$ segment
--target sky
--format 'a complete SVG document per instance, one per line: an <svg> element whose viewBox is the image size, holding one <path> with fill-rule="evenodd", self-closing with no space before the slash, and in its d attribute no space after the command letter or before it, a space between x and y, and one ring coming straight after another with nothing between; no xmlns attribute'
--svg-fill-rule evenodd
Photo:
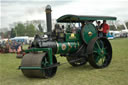
<svg viewBox="0 0 128 85"><path fill-rule="evenodd" d="M128 0L0 0L1 1L0 4L0 28L8 27L15 22L20 22L18 21L24 22L28 20L45 20L45 8L47 4L51 5L52 9L52 18L55 19L56 19L63 15L67 14L90 15L97 15L116 16L118 20L127 21L128 21Z"/></svg>

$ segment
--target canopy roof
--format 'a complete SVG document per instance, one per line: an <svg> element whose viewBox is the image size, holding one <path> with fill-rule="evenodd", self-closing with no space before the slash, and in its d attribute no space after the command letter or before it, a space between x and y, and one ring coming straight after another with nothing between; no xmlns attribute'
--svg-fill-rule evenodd
<svg viewBox="0 0 128 85"><path fill-rule="evenodd" d="M57 22L81 22L88 21L93 20L91 21L100 20L116 20L116 17L108 16L97 16L83 15L64 15L60 17L57 19Z"/></svg>

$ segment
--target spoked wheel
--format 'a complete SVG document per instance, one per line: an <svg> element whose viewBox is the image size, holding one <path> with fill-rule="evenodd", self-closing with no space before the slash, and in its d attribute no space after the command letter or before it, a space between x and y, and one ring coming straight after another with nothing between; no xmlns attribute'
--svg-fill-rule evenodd
<svg viewBox="0 0 128 85"><path fill-rule="evenodd" d="M46 58L48 58L46 53L41 54L43 53L38 54L30 53L28 54L26 54L23 58L21 63L21 67L40 67L41 69L35 69L37 68L33 69L21 69L21 70L26 77L33 77L46 78L53 77L55 74L57 70L57 66L55 67L48 68L47 67L49 66L48 59ZM53 58L53 64L56 64L57 62L56 58L55 57L54 55ZM46 68L48 69L42 69L45 68Z"/></svg>
<svg viewBox="0 0 128 85"><path fill-rule="evenodd" d="M56 73L57 69L57 66L53 66L55 67L51 67L49 68L44 70L45 76L45 78L53 77ZM44 58L42 64L43 62L42 67L48 67L49 65L47 57ZM57 64L57 61L55 55L53 55L53 64Z"/></svg>
<svg viewBox="0 0 128 85"><path fill-rule="evenodd" d="M93 66L95 68L102 68L106 67L110 64L112 57L112 48L110 42L109 43L108 39L101 37L100 38L96 38L92 39L88 45L87 50L88 56L88 60L91 66Z"/></svg>
<svg viewBox="0 0 128 85"><path fill-rule="evenodd" d="M70 62L68 63L75 67L81 66L87 63L87 61L86 57L76 57L69 56L67 57L66 57L68 62Z"/></svg>

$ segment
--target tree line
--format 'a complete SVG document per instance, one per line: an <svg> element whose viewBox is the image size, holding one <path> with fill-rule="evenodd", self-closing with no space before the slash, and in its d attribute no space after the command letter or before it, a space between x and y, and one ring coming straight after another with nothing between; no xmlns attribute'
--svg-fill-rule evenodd
<svg viewBox="0 0 128 85"><path fill-rule="evenodd" d="M5 37L3 38L13 38L17 36L25 36L34 37L35 34L42 34L43 33L43 29L40 23L37 27L37 28L32 24L28 24L26 25L22 23L20 23L16 24L13 28L12 27L10 33L9 31L3 32L5 33L1 32L0 31L0 35L3 36ZM125 29L123 25L119 25L118 24L117 29L115 29L115 26L114 25L110 25L110 29L113 30L122 30ZM128 22L125 23L127 27L128 29Z"/></svg>
<svg viewBox="0 0 128 85"><path fill-rule="evenodd" d="M28 24L25 26L24 24L20 23L18 23L15 27L11 29L10 36L12 38L16 36L25 36L34 37L35 34L41 34L43 31L42 32L43 28L41 26L41 24L38 25L39 30L38 28L37 30L33 24Z"/></svg>

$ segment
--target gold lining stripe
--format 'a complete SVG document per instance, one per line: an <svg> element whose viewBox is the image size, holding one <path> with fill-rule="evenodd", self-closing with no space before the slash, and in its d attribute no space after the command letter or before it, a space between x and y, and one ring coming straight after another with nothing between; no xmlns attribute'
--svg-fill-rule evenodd
<svg viewBox="0 0 128 85"><path fill-rule="evenodd" d="M72 48L70 43L68 41L68 51Z"/></svg>

